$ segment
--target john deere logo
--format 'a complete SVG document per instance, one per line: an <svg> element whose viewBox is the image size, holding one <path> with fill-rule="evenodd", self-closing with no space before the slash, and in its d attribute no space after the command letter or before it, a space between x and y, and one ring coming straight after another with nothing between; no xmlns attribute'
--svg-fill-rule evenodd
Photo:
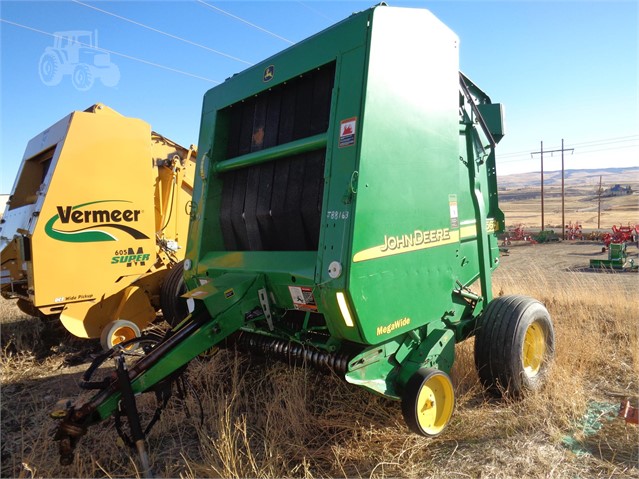
<svg viewBox="0 0 639 479"><path fill-rule="evenodd" d="M274 77L274 67L275 66L271 65L264 70L263 81L267 82L271 81Z"/></svg>
<svg viewBox="0 0 639 479"><path fill-rule="evenodd" d="M60 241L77 243L111 241L118 241L116 233L121 232L136 239L149 239L146 235L132 226L139 221L141 209L113 208L93 209L88 207L92 205L107 203L131 203L130 201L120 200L103 200L72 206L56 206L57 214L50 218L45 226L45 233L52 238Z"/></svg>

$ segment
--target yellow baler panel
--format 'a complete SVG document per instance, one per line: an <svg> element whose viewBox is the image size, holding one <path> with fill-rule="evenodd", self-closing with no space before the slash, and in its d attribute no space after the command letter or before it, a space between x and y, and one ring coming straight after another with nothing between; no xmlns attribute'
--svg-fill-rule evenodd
<svg viewBox="0 0 639 479"><path fill-rule="evenodd" d="M41 306L80 301L96 302L122 288L118 280L129 284L137 276L146 272L156 261L155 238L154 190L155 172L151 159L150 126L143 121L116 115L77 112L72 115L67 134L56 152L55 170L32 237L33 265L32 286L35 306Z"/></svg>

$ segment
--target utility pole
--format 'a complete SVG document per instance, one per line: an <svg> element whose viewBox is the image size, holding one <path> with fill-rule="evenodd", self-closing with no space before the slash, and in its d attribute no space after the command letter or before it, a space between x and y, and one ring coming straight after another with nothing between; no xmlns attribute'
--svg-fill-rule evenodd
<svg viewBox="0 0 639 479"><path fill-rule="evenodd" d="M562 240L565 240L565 231L566 227L565 218L565 209L564 204L565 206L564 181L564 170L565 172L564 163L564 140L562 137L561 156L561 166L562 174L561 187L562 209Z"/></svg>
<svg viewBox="0 0 639 479"><path fill-rule="evenodd" d="M565 239L565 205L564 182L565 169L564 166L564 151L569 151L574 152L574 148L566 149L564 147L564 139L562 139L562 144L561 149L547 150L544 153L548 153L561 152L561 168L562 174L561 187L562 209L562 239ZM543 156L544 152L542 140L540 151L531 153L531 155L540 154L541 160L541 215L542 225L541 230L544 231L544 189L543 170Z"/></svg>
<svg viewBox="0 0 639 479"><path fill-rule="evenodd" d="M541 177L540 181L541 185L541 231L544 231L544 224L545 226L544 217L544 178L543 155L544 152L543 147L543 141L541 141L541 147L539 152L531 152L531 156L537 154L541 154Z"/></svg>
<svg viewBox="0 0 639 479"><path fill-rule="evenodd" d="M600 222L601 206L602 186L602 177L600 174L600 179L598 193L598 219L597 228L599 231L600 227Z"/></svg>

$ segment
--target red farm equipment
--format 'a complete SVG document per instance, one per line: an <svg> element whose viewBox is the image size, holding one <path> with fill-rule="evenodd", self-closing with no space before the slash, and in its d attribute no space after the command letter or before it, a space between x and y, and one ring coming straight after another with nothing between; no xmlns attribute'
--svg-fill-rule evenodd
<svg viewBox="0 0 639 479"><path fill-rule="evenodd" d="M526 241L536 245L537 241L532 237L532 234L526 231L526 227L523 223L517 225L513 227L509 227L502 240L502 246L512 245L512 241Z"/></svg>
<svg viewBox="0 0 639 479"><path fill-rule="evenodd" d="M583 240L584 238L582 226L579 222L574 223L570 222L569 224L565 225L565 238L568 240Z"/></svg>
<svg viewBox="0 0 639 479"><path fill-rule="evenodd" d="M613 233L605 233L602 238L605 246L603 250L608 249L611 243L617 244L630 242L637 243L639 236L639 225L631 225L630 223L626 226L619 226L613 225L612 229Z"/></svg>

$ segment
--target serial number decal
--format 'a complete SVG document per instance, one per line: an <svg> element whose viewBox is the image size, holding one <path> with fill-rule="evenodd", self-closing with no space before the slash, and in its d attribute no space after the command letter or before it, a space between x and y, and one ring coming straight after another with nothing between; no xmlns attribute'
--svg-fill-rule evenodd
<svg viewBox="0 0 639 479"><path fill-rule="evenodd" d="M353 258L353 262L359 262L394 255L401 254L444 245L454 243L459 241L459 230L452 231L448 228L441 229L425 230L415 230L413 233L394 236L385 235L381 245L363 250L355 254Z"/></svg>
<svg viewBox="0 0 639 479"><path fill-rule="evenodd" d="M349 218L349 211L334 211L332 210L327 212L327 219L330 220L345 220Z"/></svg>
<svg viewBox="0 0 639 479"><path fill-rule="evenodd" d="M394 330L410 325L411 319L407 317L399 319L387 325L381 326L376 327L376 335L379 336L385 334L391 334Z"/></svg>

